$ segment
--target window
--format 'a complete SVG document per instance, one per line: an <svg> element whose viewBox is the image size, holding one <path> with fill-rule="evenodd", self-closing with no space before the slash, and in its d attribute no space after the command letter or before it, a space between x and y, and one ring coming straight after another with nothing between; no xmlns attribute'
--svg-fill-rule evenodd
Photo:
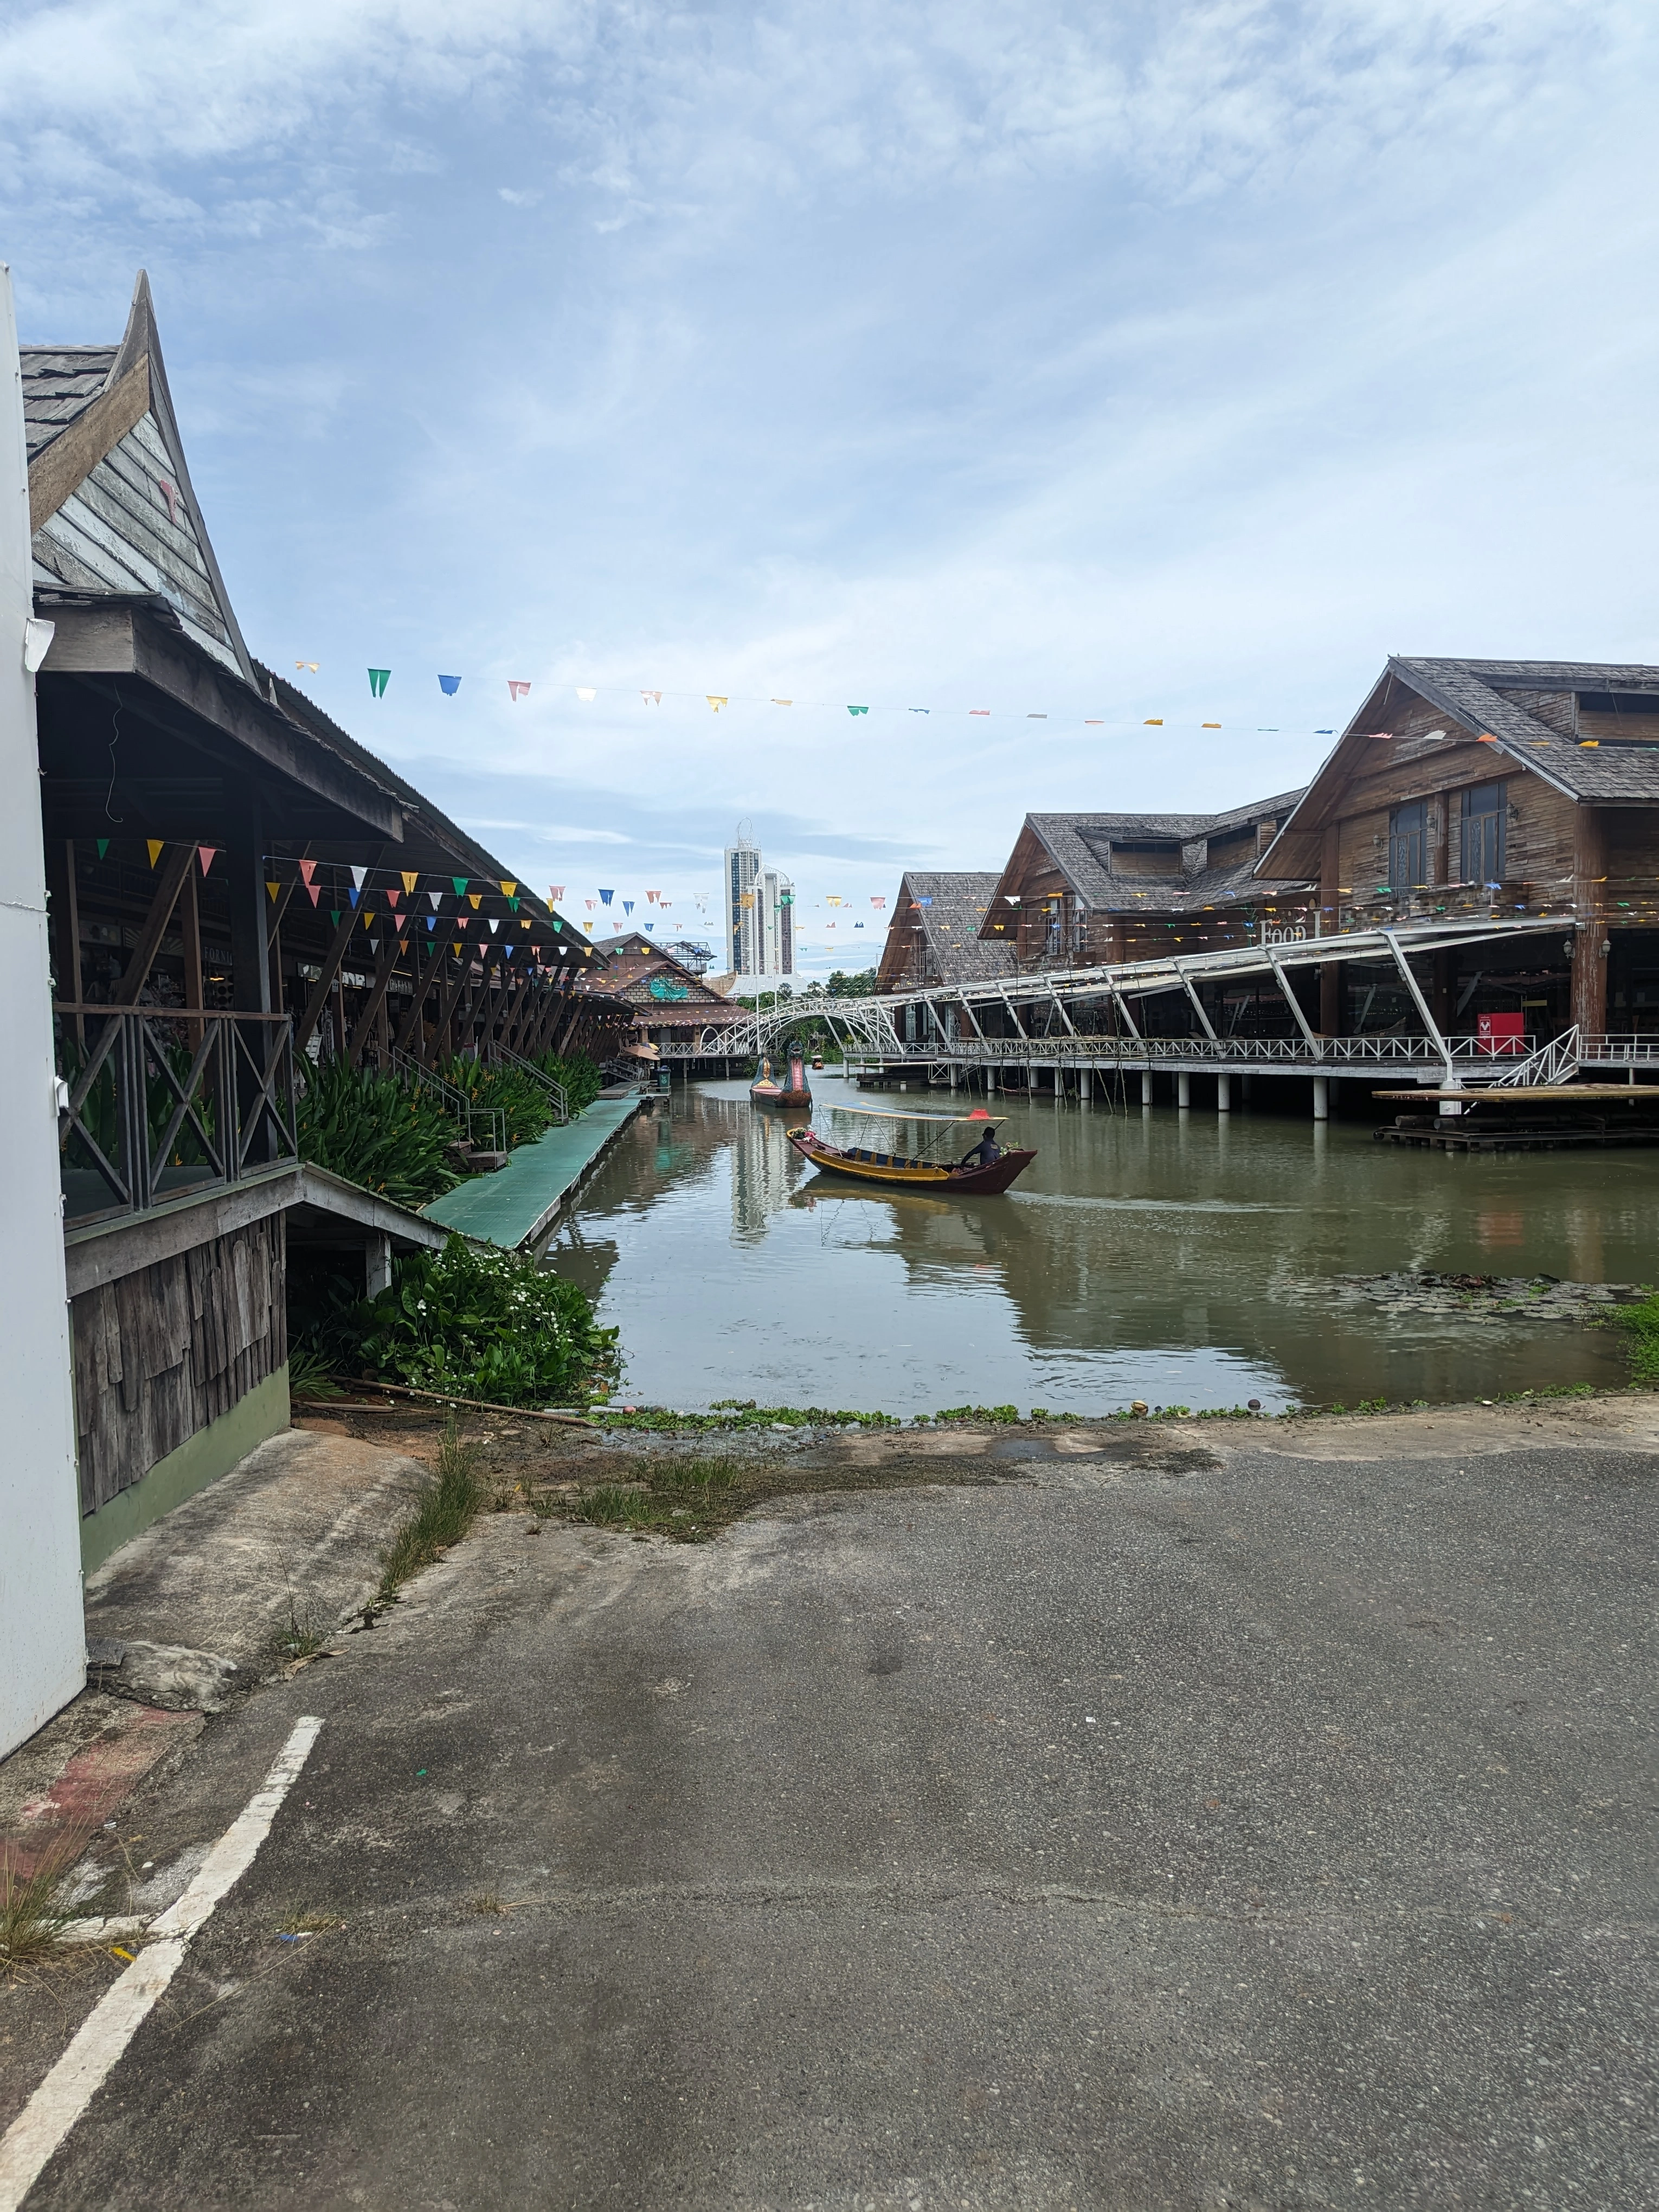
<svg viewBox="0 0 1659 2212"><path fill-rule="evenodd" d="M1421 800L1395 808L1390 817L1389 853L1389 883L1395 891L1426 884L1425 858L1426 804Z"/></svg>
<svg viewBox="0 0 1659 2212"><path fill-rule="evenodd" d="M1506 787L1502 783L1492 783L1465 790L1462 803L1462 880L1473 884L1492 884L1503 881L1504 873L1504 817Z"/></svg>

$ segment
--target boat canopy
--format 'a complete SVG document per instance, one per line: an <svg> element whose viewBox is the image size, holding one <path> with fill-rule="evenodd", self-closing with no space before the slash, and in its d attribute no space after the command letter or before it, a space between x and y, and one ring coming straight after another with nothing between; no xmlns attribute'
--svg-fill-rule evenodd
<svg viewBox="0 0 1659 2212"><path fill-rule="evenodd" d="M863 1119L929 1123L945 1126L999 1126L1006 1117L991 1115L981 1109L960 1116L914 1112L895 1112L890 1109L867 1108L862 1105L824 1101L824 1110Z"/></svg>

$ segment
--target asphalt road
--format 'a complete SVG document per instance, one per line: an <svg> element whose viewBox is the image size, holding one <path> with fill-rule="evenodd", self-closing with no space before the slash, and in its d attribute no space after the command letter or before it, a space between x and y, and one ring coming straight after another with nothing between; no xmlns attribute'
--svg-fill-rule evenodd
<svg viewBox="0 0 1659 2212"><path fill-rule="evenodd" d="M999 1483L799 1498L696 1548L491 1516L376 1627L214 1727L142 1808L146 1856L182 1869L235 1813L300 1712L326 1717L318 1749L265 1846L29 2199L33 2207L709 2208L968 2208L1640 2207L1655 2205L1652 1749L1656 1453L1620 1442L1480 1443L1480 1416L1426 1449L1420 1427L1326 1424L1285 1452L1117 1429L1099 1454L1006 1440ZM295 1916L344 1923L283 1942Z"/></svg>

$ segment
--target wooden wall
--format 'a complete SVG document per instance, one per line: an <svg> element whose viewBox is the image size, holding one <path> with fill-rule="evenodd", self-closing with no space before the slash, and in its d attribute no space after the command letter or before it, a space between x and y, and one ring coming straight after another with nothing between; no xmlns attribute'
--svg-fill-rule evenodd
<svg viewBox="0 0 1659 2212"><path fill-rule="evenodd" d="M71 1303L82 1513L94 1513L283 1365L287 1358L284 1221L278 1213L78 1296Z"/></svg>

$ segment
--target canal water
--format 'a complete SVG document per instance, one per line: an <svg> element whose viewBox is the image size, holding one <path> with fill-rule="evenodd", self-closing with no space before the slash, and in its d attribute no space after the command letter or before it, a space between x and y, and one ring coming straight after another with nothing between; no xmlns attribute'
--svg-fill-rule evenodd
<svg viewBox="0 0 1659 2212"><path fill-rule="evenodd" d="M1618 1384L1626 1376L1617 1332L1566 1321L1422 1310L1376 1301L1340 1278L1421 1270L1599 1282L1652 1280L1659 1152L1439 1155L1374 1142L1369 1121L1316 1125L1282 1115L1012 1103L1001 1141L1038 1152L1013 1190L996 1198L876 1195L806 1167L784 1141L788 1115L749 1106L744 1083L678 1085L624 1132L549 1249L549 1263L597 1295L603 1320L620 1327L627 1398L691 1410L723 1398L916 1414L969 1403L1097 1413L1144 1401L1192 1407L1474 1399L1547 1383ZM847 1124L825 1107L861 1095L830 1073L816 1077L818 1127L846 1138ZM936 1091L916 1105L934 1113L950 1103ZM871 1102L890 1111L906 1103L891 1092Z"/></svg>

